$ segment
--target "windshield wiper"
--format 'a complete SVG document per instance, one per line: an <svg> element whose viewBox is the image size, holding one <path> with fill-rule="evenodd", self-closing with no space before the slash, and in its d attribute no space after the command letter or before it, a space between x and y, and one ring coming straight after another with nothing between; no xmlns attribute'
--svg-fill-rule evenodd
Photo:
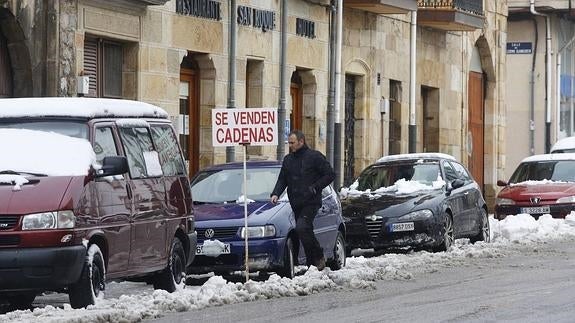
<svg viewBox="0 0 575 323"><path fill-rule="evenodd" d="M28 172L19 172L12 170L2 170L1 172L0 170L0 174L13 175L27 174L40 177L41 176L48 176L45 174L36 173Z"/></svg>
<svg viewBox="0 0 575 323"><path fill-rule="evenodd" d="M193 203L195 205L211 204L218 204L218 202L214 202L202 201L198 201L194 200Z"/></svg>

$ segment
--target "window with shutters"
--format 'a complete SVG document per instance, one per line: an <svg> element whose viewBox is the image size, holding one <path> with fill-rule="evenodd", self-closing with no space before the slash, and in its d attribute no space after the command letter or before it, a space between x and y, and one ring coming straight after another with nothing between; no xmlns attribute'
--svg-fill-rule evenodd
<svg viewBox="0 0 575 323"><path fill-rule="evenodd" d="M120 43L100 38L86 37L84 48L84 74L90 76L90 87L88 96L95 97L100 97L121 98L123 93L122 88L122 79L124 55L123 50L123 45Z"/></svg>

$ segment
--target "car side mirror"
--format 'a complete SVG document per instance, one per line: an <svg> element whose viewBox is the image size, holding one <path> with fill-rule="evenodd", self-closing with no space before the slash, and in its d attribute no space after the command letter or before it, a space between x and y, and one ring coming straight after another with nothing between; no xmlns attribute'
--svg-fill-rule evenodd
<svg viewBox="0 0 575 323"><path fill-rule="evenodd" d="M128 163L126 157L120 156L108 156L103 159L102 166L96 173L96 177L103 177L123 174L128 172Z"/></svg>
<svg viewBox="0 0 575 323"><path fill-rule="evenodd" d="M502 180L498 180L497 182L497 186L502 187L504 187L508 185L508 183L507 182Z"/></svg>
<svg viewBox="0 0 575 323"><path fill-rule="evenodd" d="M465 182L463 180L459 179L456 179L452 181L451 184L452 189L456 189L461 187L464 186Z"/></svg>

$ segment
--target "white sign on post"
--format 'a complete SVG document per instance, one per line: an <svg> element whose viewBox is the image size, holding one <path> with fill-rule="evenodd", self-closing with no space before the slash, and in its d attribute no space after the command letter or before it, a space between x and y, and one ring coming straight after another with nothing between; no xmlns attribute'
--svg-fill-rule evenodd
<svg viewBox="0 0 575 323"><path fill-rule="evenodd" d="M212 136L213 146L235 146L243 144L248 144L252 146L273 145L278 145L277 114L277 109L271 108L250 108L242 109L238 108L230 109L225 108L221 109L212 109Z"/></svg>
<svg viewBox="0 0 575 323"><path fill-rule="evenodd" d="M213 146L217 147L226 146L236 146L241 145L244 147L243 162L243 187L244 221L245 267L245 273L246 283L249 279L248 253L248 234L249 236L247 205L248 201L247 192L247 173L246 166L247 146L278 145L277 114L277 109L271 108L223 108L223 109L212 109L212 136Z"/></svg>

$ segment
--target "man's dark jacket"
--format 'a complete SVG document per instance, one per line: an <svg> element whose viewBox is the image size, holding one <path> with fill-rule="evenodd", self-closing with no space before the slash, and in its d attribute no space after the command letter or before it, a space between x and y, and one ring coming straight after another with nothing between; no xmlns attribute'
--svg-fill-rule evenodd
<svg viewBox="0 0 575 323"><path fill-rule="evenodd" d="M335 172L323 154L304 145L300 149L285 156L283 161L281 170L277 182L271 195L280 196L283 191L287 188L288 196L293 210L298 209L305 205L310 205L321 206L322 200L322 190L334 180L335 176Z"/></svg>

